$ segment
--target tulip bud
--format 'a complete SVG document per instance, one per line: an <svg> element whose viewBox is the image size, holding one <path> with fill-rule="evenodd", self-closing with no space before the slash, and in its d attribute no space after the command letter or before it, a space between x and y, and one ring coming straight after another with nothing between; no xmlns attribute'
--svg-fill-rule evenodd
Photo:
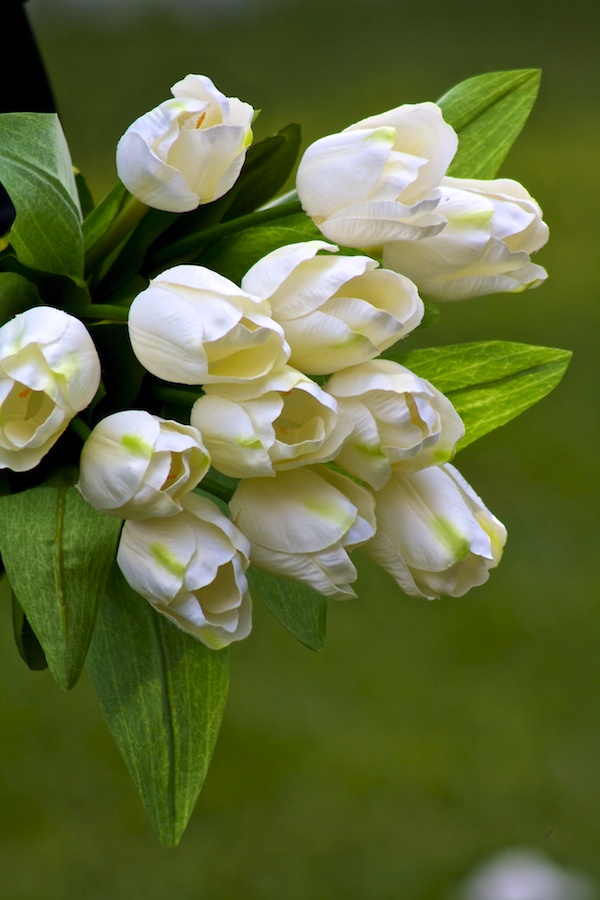
<svg viewBox="0 0 600 900"><path fill-rule="evenodd" d="M208 385L204 395L195 402L191 415L191 422L201 432L215 467L224 474L237 478L272 476L274 472L333 459L353 426L346 418L339 415L336 400L309 378L291 367L284 366L262 379L244 384Z"/></svg>
<svg viewBox="0 0 600 900"><path fill-rule="evenodd" d="M269 304L251 296L226 278L204 267L192 265L179 265L157 276L134 300L130 308L128 324L132 348L139 361L149 372L166 381L190 385L245 381L260 378L288 360L289 350L282 328L271 319Z"/></svg>
<svg viewBox="0 0 600 900"><path fill-rule="evenodd" d="M393 272L379 268L375 260L362 256L332 256L339 248L321 241L308 241L282 247L266 255L249 270L241 281L245 291L269 301L273 317L282 327L291 350L290 364L309 374L327 374L373 358L413 330L421 321L425 309L415 287L408 279ZM318 255L319 251L327 251L327 255Z"/></svg>
<svg viewBox="0 0 600 900"><path fill-rule="evenodd" d="M517 292L540 285L547 276L545 269L530 262L529 256L547 242L548 231L538 204L518 182L507 179L487 181L446 177L441 182L442 194L438 210L448 221L442 232L417 243L403 241L387 244L384 248L384 263L391 269L402 272L416 283L423 294L437 301L452 301L500 292Z"/></svg>
<svg viewBox="0 0 600 900"><path fill-rule="evenodd" d="M444 225L444 219L435 212L439 197L438 184L445 173L458 147L457 136L452 127L444 121L439 107L431 102L407 105L362 120L339 133L322 138L308 147L299 164L296 180L297 193L304 209L327 238L342 245L362 249L379 246L393 240L415 240L438 232Z"/></svg>
<svg viewBox="0 0 600 900"><path fill-rule="evenodd" d="M350 584L356 580L357 572L346 551L368 541L375 532L372 497L368 491L342 475L332 472L322 465L278 473L272 478L255 478L242 481L230 501L231 518L251 543L251 563L266 572L308 585L324 595L336 599L346 599L355 596Z"/></svg>
<svg viewBox="0 0 600 900"><path fill-rule="evenodd" d="M117 169L119 177L131 194L149 207L178 213L189 211L223 196L237 180L244 162L247 149L252 140L251 124L254 112L251 106L235 98L226 98L205 75L189 75L170 89L174 99L165 101L132 123L119 141L117 148Z"/></svg>
<svg viewBox="0 0 600 900"><path fill-rule="evenodd" d="M0 468L8 468L14 471L26 471L35 467L63 433L73 417L91 403L99 387L101 371L97 352L88 331L80 320L58 309L39 305L18 315L0 328Z"/></svg>
<svg viewBox="0 0 600 900"><path fill-rule="evenodd" d="M374 489L380 490L386 483L395 469L411 471L446 462L454 455L456 443L465 434L462 421L449 400L429 383L401 365L390 360L378 359L341 371L331 376L325 388L338 400L340 410L353 422L354 428L335 459L344 470L365 481Z"/></svg>
<svg viewBox="0 0 600 900"><path fill-rule="evenodd" d="M445 595L457 597L488 580L490 570L499 564L506 539L506 529L491 513L456 469L448 463L414 472L395 470L384 488L375 495L377 523L377 535L362 548L365 554L392 576L405 593L432 599Z"/></svg>
<svg viewBox="0 0 600 900"><path fill-rule="evenodd" d="M127 410L110 415L98 423L84 445L80 462L80 478L77 486L87 501L98 509L120 518L137 519L172 515L180 511L183 497L199 483L209 469L210 459L199 433L195 428L172 421L166 421L143 410Z"/></svg>
<svg viewBox="0 0 600 900"><path fill-rule="evenodd" d="M130 587L149 601L157 611L212 649L220 649L247 636L251 629L251 598L245 573L248 566L249 546L247 540L210 500L189 493L182 501L183 510L174 516L125 522L117 555L117 562Z"/></svg>

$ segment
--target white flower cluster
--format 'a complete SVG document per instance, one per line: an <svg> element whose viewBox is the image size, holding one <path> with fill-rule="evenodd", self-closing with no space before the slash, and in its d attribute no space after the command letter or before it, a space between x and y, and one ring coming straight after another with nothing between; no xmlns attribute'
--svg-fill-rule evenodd
<svg viewBox="0 0 600 900"><path fill-rule="evenodd" d="M337 134L321 138L308 148L298 168L296 187L304 209L327 238L348 247L374 250L383 257L384 265L409 277L424 295L438 301L452 301L499 292L517 292L539 285L547 276L543 268L530 262L530 255L545 244L549 235L538 204L520 184L510 179L482 180L448 177L446 173L458 147L457 135L444 120L438 106L429 102L404 106L363 120Z"/></svg>
<svg viewBox="0 0 600 900"><path fill-rule="evenodd" d="M351 598L357 573L349 552L358 547L393 577L405 592L424 597L459 596L485 580L501 558L507 532L450 463L465 429L451 402L431 384L382 354L417 327L425 314L420 292L443 301L534 286L546 276L528 257L548 238L538 205L519 184L503 179L487 182L447 177L446 173L457 148L457 137L435 104L422 102L366 119L307 148L297 172L297 191L303 207L327 240L308 240L271 251L248 270L239 285L204 266L185 264L166 269L133 299L127 326L134 354L148 373L166 383L197 388L189 425L161 418L143 409L121 410L101 419L83 445L78 488L93 507L125 520L116 560L130 585L176 624L216 650L247 636L252 626L247 566L303 583L332 598ZM173 98L134 122L118 144L117 161L122 182L143 203L176 213L223 196L239 175L251 136L252 107L223 96L206 77L190 75L172 88ZM91 404L100 383L100 362L86 327L76 318L53 308L35 307L0 328L0 465L20 472L34 467L55 443L75 414ZM237 484L229 503L230 518L198 488L211 467ZM350 247L365 255L339 252Z"/></svg>
<svg viewBox="0 0 600 900"><path fill-rule="evenodd" d="M359 546L395 578L406 592L423 596L460 595L484 580L501 557L505 531L449 463L464 425L446 396L398 363L378 357L420 323L424 306L413 283L366 257L337 255L337 247L318 240L281 247L260 260L245 274L240 287L201 265L179 265L160 274L132 301L128 328L133 351L147 371L163 381L199 387L189 426L163 421L142 411L119 412L100 421L83 448L79 489L97 508L126 519L117 559L129 583L164 614L214 648L246 636L250 628L250 595L245 574L249 561L266 572L299 581L334 599L352 597L357 572L348 552ZM192 493L210 466L239 483L229 503L231 521L209 501ZM323 385L310 376L330 375Z"/></svg>

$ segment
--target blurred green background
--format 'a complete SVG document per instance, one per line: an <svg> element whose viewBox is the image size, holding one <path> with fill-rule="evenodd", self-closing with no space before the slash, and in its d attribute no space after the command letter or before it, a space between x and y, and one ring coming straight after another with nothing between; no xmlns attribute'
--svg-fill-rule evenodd
<svg viewBox="0 0 600 900"><path fill-rule="evenodd" d="M251 639L233 648L231 696L208 779L180 848L168 851L157 843L85 678L67 697L43 674L27 672L12 642L8 603L0 607L0 895L7 900L82 899L321 900L325 898L448 900L473 865L506 847L523 846L540 850L558 864L578 869L600 884L600 679L598 417L598 152L599 132L598 8L584 0L563 5L507 0L500 5L456 0L418 5L397 0L292 0L220 8L187 2L187 14L155 4L147 14L120 19L111 5L99 17L61 16L56 2L33 0L26 5L51 78L75 164L86 174L97 199L114 182L114 145L131 120L168 96L168 87L189 72L207 73L221 90L262 108L255 132L260 138L293 120L302 123L306 142L400 103L435 99L463 78L498 69L542 67L542 92L529 123L501 171L523 182L543 207L552 238L536 259L550 271L547 284L525 295L505 295L447 306L438 325L410 340L413 346L498 338L572 349L575 357L560 388L523 417L466 449L455 463L510 531L505 558L488 583L464 598L431 603L402 595L385 575L363 564L358 601L330 605L328 649L318 656L300 646L259 606Z"/></svg>

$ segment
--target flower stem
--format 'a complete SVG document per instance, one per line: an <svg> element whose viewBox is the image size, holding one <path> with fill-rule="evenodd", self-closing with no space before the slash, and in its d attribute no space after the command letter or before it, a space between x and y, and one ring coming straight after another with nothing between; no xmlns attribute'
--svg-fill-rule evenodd
<svg viewBox="0 0 600 900"><path fill-rule="evenodd" d="M160 270L168 263L172 263L174 259L183 258L192 254L196 255L208 244L219 239L267 222L294 215L303 211L299 200L294 199L279 205L275 205L235 218L219 223L202 231L187 235L163 248L153 255L150 261L151 268Z"/></svg>
<svg viewBox="0 0 600 900"><path fill-rule="evenodd" d="M80 417L76 416L70 421L69 426L81 439L85 443L91 433L91 429L87 425Z"/></svg>
<svg viewBox="0 0 600 900"><path fill-rule="evenodd" d="M203 393L200 387L191 387L189 390L183 387L177 388L173 388L161 385L156 385L152 387L152 393L156 398L165 403L171 403L186 406L191 406Z"/></svg>
<svg viewBox="0 0 600 900"><path fill-rule="evenodd" d="M77 310L78 314L81 318L89 318L99 320L112 320L124 322L128 322L129 309L126 307L107 304L89 304L82 307Z"/></svg>
<svg viewBox="0 0 600 900"><path fill-rule="evenodd" d="M202 480L199 486L202 490L213 495L228 504L234 494L234 489L222 484L217 481L212 479L208 474Z"/></svg>

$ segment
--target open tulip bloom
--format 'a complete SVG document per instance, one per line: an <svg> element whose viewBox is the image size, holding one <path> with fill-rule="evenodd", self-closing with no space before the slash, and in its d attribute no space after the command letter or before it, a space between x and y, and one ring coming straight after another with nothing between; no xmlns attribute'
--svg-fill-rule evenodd
<svg viewBox="0 0 600 900"><path fill-rule="evenodd" d="M296 166L301 137L295 124L252 146L252 106L221 93L207 76L189 75L172 87L172 97L134 121L117 144L118 183L102 202L90 208L82 177L75 181L67 143L55 115L0 115L0 179L12 206L0 256L0 553L14 597L15 638L22 657L31 668L48 668L61 687L71 688L86 664L103 710L161 841L174 845L182 835L209 763L227 694L227 648L251 635L253 602L262 601L291 634L313 650L324 649L327 603L356 597L361 553L386 571L399 588L398 611L415 598L457 597L484 583L502 558L507 530L450 461L466 446L537 402L557 384L568 365L569 351L497 341L413 349L411 335L440 317L434 301L461 300L501 291L514 294L543 283L547 272L530 258L549 237L539 205L519 183L496 172L535 100L540 72L526 70L480 75L455 87L439 101L400 106L320 139L306 149L296 168L296 191L279 196Z"/></svg>

